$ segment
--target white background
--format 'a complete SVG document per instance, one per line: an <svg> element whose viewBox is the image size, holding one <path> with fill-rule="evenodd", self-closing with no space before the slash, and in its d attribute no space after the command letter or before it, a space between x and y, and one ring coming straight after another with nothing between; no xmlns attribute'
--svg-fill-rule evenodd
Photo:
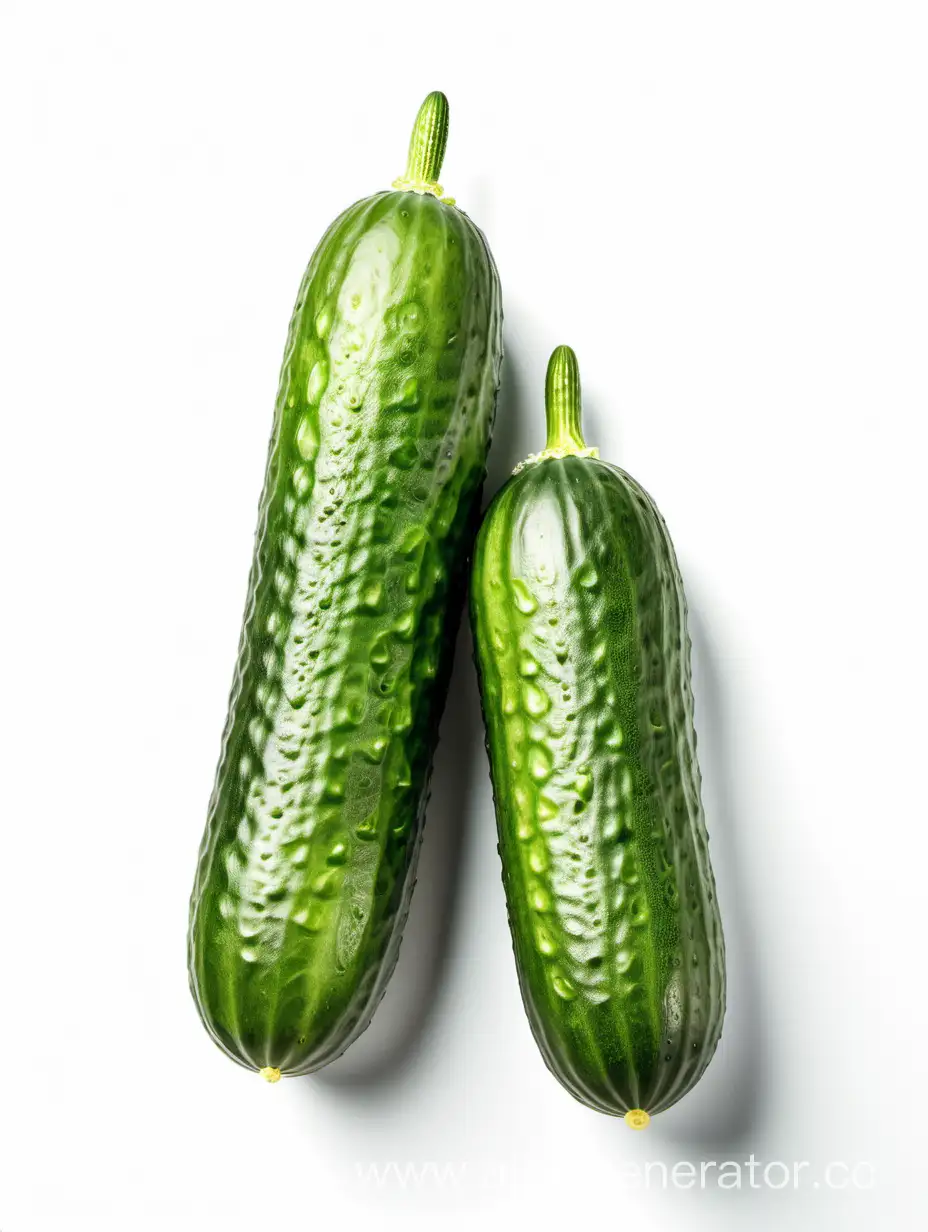
<svg viewBox="0 0 928 1232"><path fill-rule="evenodd" d="M917 1229L928 1220L920 1147L926 1139L925 475L928 404L928 18L923 4L798 0L555 6L440 3L6 3L1 29L0 520L3 538L0 910L0 1232L456 1227ZM188 897L234 661L277 374L293 298L306 260L333 215L403 172L409 129L422 96L436 87L450 95L453 126L442 182L487 233L502 275L507 349L489 491L542 439L541 381L551 347L569 341L581 357L589 439L639 478L658 500L675 537L690 597L705 800L729 949L730 1007L720 1051L699 1088L640 1135L575 1103L544 1070L520 1007L507 929L468 640L462 636L438 761L419 883L399 970L369 1034L324 1074L271 1087L230 1064L206 1038L187 993L184 940ZM802 1189L667 1190L631 1186L629 1164L748 1158L810 1162ZM875 1190L830 1190L821 1179L829 1161L873 1165Z"/></svg>

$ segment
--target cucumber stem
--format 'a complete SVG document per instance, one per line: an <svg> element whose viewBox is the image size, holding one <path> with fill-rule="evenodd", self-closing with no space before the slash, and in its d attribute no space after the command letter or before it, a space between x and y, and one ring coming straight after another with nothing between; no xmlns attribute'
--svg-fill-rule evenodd
<svg viewBox="0 0 928 1232"><path fill-rule="evenodd" d="M449 105L446 96L438 90L429 94L420 107L411 136L406 171L404 179L407 184L426 189L435 187L439 178L447 143L449 123Z"/></svg>
<svg viewBox="0 0 928 1232"><path fill-rule="evenodd" d="M624 1117L625 1122L634 1130L642 1130L646 1128L650 1122L650 1117L648 1113L642 1109L632 1109L627 1112Z"/></svg>
<svg viewBox="0 0 928 1232"><path fill-rule="evenodd" d="M578 453L586 449L581 420L581 399L579 369L576 355L570 347L562 345L556 348L550 358L546 374L545 395L547 434L546 451L556 451L558 455Z"/></svg>
<svg viewBox="0 0 928 1232"><path fill-rule="evenodd" d="M598 448L586 446L582 429L581 399L578 361L574 351L564 344L554 349L548 364L545 386L545 402L547 433L546 448L539 453L530 455L514 468L513 474L517 474L528 466L544 461L568 457L599 458Z"/></svg>
<svg viewBox="0 0 928 1232"><path fill-rule="evenodd" d="M280 1069L275 1067L265 1067L259 1071L261 1076L269 1083L275 1083L279 1081L281 1077Z"/></svg>

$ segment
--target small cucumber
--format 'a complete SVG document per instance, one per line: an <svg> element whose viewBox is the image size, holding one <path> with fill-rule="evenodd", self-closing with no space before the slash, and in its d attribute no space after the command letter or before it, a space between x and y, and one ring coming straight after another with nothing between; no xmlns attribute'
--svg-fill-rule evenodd
<svg viewBox="0 0 928 1232"><path fill-rule="evenodd" d="M560 346L551 357L546 382L547 448L523 463L494 500L479 531L472 574L471 613L510 922L524 1005L539 1048L552 1072L578 1100L640 1128L690 1090L708 1065L719 1040L725 1004L724 946L700 796L684 592L671 540L656 506L636 481L586 447L581 430L579 373L573 351Z"/></svg>

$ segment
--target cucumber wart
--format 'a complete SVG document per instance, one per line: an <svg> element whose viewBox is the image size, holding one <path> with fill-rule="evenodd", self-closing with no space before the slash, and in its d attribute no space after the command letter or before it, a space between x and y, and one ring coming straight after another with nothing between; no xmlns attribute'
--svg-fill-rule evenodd
<svg viewBox="0 0 928 1232"><path fill-rule="evenodd" d="M298 294L284 355L238 661L190 910L189 971L194 999L210 1036L229 1057L271 1080L319 1069L342 1053L368 1024L394 967L410 898L438 724L444 703L493 421L501 358L501 300L496 269L483 234L442 195L439 176L448 130L448 101L438 92L425 99L414 128L406 174L395 187L354 204L332 224L313 255Z"/></svg>

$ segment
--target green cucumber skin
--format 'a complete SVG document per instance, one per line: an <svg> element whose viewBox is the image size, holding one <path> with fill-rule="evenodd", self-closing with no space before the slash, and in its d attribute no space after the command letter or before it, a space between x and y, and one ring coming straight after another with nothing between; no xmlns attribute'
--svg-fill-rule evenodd
<svg viewBox="0 0 928 1232"><path fill-rule="evenodd" d="M237 669L190 909L189 970L192 993L209 1034L231 1058L253 1070L276 1068L286 1075L311 1072L339 1056L367 1025L395 964L411 891L438 724L443 709L492 427L501 358L501 307L498 277L485 240L466 215L427 192L384 192L353 205L334 222L314 254L300 288L284 356Z"/></svg>
<svg viewBox="0 0 928 1232"><path fill-rule="evenodd" d="M685 598L676 558L665 524L649 495L624 471L591 457L566 456L533 462L511 478L491 505L475 545L470 608L494 793L508 911L522 995L533 1033L550 1070L578 1100L608 1115L643 1109L652 1115L669 1107L695 1085L718 1045L725 1005L724 947L701 801L694 727Z"/></svg>

